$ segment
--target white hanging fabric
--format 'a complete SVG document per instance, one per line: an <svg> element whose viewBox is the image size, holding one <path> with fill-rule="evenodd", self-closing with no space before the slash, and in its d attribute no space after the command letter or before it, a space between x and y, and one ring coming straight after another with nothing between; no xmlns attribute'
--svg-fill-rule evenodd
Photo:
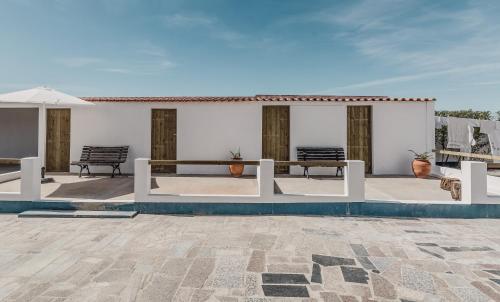
<svg viewBox="0 0 500 302"><path fill-rule="evenodd" d="M448 121L447 117L437 116L435 116L435 129L440 129L444 126L448 125Z"/></svg>
<svg viewBox="0 0 500 302"><path fill-rule="evenodd" d="M474 132L474 127L479 125L479 120L452 117L448 117L448 141L447 148L455 148L459 149L464 152L471 152L472 148L476 143L473 136Z"/></svg>
<svg viewBox="0 0 500 302"><path fill-rule="evenodd" d="M493 155L500 156L500 122L498 121L483 120L481 121L480 122L480 132L488 135L489 142L490 144L491 154ZM495 163L499 163L500 161L498 160L494 160Z"/></svg>

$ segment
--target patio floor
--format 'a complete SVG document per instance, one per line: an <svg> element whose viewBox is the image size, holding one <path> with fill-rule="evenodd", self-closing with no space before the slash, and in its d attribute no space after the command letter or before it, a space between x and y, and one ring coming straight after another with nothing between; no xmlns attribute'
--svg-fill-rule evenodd
<svg viewBox="0 0 500 302"><path fill-rule="evenodd" d="M42 184L42 197L48 199L79 199L102 200L133 200L133 177L122 177L110 178L106 176L86 177L79 178L75 175L65 174L58 175L47 175L54 178L55 182ZM208 176L154 176L152 180L152 193L173 194L207 194L248 195L257 194L257 180L253 177L234 178L225 176ZM439 189L439 179L417 179L413 177L393 176L386 176L382 177L366 177L366 200L373 200L448 201L452 200L449 192ZM275 178L275 191L285 194L343 194L344 181L340 178L322 177L314 177L307 179L303 177L284 176ZM19 191L20 181L16 180L0 184L0 191L9 192Z"/></svg>
<svg viewBox="0 0 500 302"><path fill-rule="evenodd" d="M72 219L18 218L14 215L0 215L0 301L226 301L230 302L335 301L500 301L500 221L493 219L400 219L266 216L252 217L140 215L133 219Z"/></svg>

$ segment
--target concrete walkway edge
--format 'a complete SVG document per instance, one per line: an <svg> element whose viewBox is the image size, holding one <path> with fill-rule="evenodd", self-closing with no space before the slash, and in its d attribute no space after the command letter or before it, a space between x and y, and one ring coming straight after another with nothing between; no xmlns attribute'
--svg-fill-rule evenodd
<svg viewBox="0 0 500 302"><path fill-rule="evenodd" d="M500 218L500 204L410 204L386 202L356 202L316 203L192 203L131 202L89 202L49 201L34 202L26 201L0 201L0 213L18 213L30 210L76 210L109 211L136 211L147 214L208 215L300 215L335 216L356 216L389 217L434 218Z"/></svg>

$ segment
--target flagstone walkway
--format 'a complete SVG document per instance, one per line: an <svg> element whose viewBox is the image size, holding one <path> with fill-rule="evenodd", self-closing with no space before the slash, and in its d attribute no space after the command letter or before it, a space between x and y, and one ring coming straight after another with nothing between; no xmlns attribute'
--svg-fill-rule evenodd
<svg viewBox="0 0 500 302"><path fill-rule="evenodd" d="M14 215L0 215L0 301L291 301L500 301L500 220L402 219L262 216L213 217L201 216L195 217L140 215L133 219L48 219L18 218Z"/></svg>

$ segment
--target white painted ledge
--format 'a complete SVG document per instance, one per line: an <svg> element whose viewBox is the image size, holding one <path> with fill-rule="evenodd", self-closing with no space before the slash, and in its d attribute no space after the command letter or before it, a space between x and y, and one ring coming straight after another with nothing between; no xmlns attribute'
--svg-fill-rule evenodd
<svg viewBox="0 0 500 302"><path fill-rule="evenodd" d="M344 195L318 194L274 194L274 161L270 159L261 159L257 171L258 194L254 195L220 195L198 194L151 194L151 168L148 158L137 158L135 162L134 189L136 202L184 202L188 203L195 202L218 203L302 203L315 202L319 203L323 202L327 203L336 202L363 202L365 199L365 186L364 165L364 161L347 161L347 167L345 168Z"/></svg>

